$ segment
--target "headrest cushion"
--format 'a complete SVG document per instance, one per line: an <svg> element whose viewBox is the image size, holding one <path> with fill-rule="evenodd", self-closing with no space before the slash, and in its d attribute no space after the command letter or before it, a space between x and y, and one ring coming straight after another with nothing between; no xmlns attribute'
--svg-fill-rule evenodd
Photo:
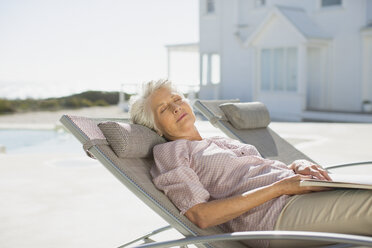
<svg viewBox="0 0 372 248"><path fill-rule="evenodd" d="M160 144L166 142L165 139L160 136L155 132L148 128L142 125L108 121L97 124L98 126L106 138L116 155L120 158L139 158L152 157L152 150L155 145Z"/></svg>
<svg viewBox="0 0 372 248"><path fill-rule="evenodd" d="M246 103L226 103L219 105L222 111L223 111L227 118L234 127L238 129L249 129L264 128L268 126L270 122L270 116L268 111L266 107L263 103L259 102L248 102Z"/></svg>

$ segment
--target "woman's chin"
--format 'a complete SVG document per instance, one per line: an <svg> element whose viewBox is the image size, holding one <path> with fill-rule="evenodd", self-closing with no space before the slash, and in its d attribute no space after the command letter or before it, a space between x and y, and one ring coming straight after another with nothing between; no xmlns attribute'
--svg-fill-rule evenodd
<svg viewBox="0 0 372 248"><path fill-rule="evenodd" d="M178 123L180 127L185 128L192 128L194 126L195 122L195 118L192 117L194 116L189 115L187 115L181 119Z"/></svg>

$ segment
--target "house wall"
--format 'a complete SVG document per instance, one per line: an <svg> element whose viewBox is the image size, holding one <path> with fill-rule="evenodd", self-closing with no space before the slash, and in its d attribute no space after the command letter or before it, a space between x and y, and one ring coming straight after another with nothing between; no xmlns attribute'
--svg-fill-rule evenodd
<svg viewBox="0 0 372 248"><path fill-rule="evenodd" d="M211 14L208 14L206 8L206 0L199 0L199 35L200 39L199 46L200 66L203 66L202 57L204 54L213 53L219 53L220 47L220 39L219 41L220 31L219 21L218 17L222 11L221 7L218 0L216 0L215 8L215 13ZM199 98L204 99L212 99L218 96L219 88L214 85L204 85L200 89L199 94ZM203 71L200 67L200 83L202 83L202 75Z"/></svg>
<svg viewBox="0 0 372 248"><path fill-rule="evenodd" d="M330 90L329 95L331 103L330 106L331 110L355 111L359 111L361 104L362 82L362 52L361 47L362 43L360 29L366 25L364 16L365 10L365 1L344 0L343 7L339 8L321 9L316 9L309 14L315 22L327 33L333 38L331 47L330 70Z"/></svg>
<svg viewBox="0 0 372 248"><path fill-rule="evenodd" d="M250 101L252 98L253 83L252 78L252 62L251 64L252 51L243 47L241 43L234 34L237 23L236 15L235 11L238 10L237 1L232 4L228 1L223 1L222 4L224 11L223 15L220 18L222 30L222 34L220 38L222 44L220 52L221 54L221 86L220 97L223 99L233 99L238 98L242 101Z"/></svg>
<svg viewBox="0 0 372 248"><path fill-rule="evenodd" d="M202 59L203 54L220 53L221 42L220 39L221 34L220 19L221 14L223 11L220 2L223 0L215 0L215 13L209 15L206 10L206 0L200 0L199 3L199 18L200 22L199 27L199 36L200 38L199 47L200 65L203 66ZM204 99L210 99L219 98L219 94L220 90L218 85L209 84L201 86L199 93L199 98ZM202 75L203 71L200 67L200 81L202 84ZM221 65L221 70L223 67Z"/></svg>
<svg viewBox="0 0 372 248"><path fill-rule="evenodd" d="M200 44L200 53L209 53L218 52L220 48L220 41L219 37L221 36L220 29L220 23L219 18L223 11L220 2L224 0L216 0L216 5L215 3L216 10L214 14L206 14L206 0L200 0L199 5L200 3L200 26L199 30Z"/></svg>
<svg viewBox="0 0 372 248"><path fill-rule="evenodd" d="M328 52L327 75L327 110L346 111L360 111L361 106L363 85L362 80L362 41L360 32L372 15L372 0L343 0L343 7L320 9L320 0L267 0L267 7L258 8L254 6L254 0L216 0L216 15L204 17L205 0L200 0L200 53L211 52L218 52L221 57L221 80L218 97L222 99L239 98L243 101L254 101L256 88L254 72L256 57L254 50L243 46L243 42L249 35L263 20L273 5L280 5L298 7L304 9L317 26L332 37Z"/></svg>
<svg viewBox="0 0 372 248"><path fill-rule="evenodd" d="M248 49L243 49L241 43L234 34L237 22L236 17L236 13L233 12L237 10L236 0L228 1L220 0L216 0L216 13L213 15L205 15L206 0L200 0L200 55L207 53L218 53L221 57L221 83L218 85L211 85L203 86L200 93L200 98L209 99L213 98L217 92L217 98L226 99L231 99L238 98L244 101L250 101L252 98L252 73L249 72L252 68L250 61L252 51Z"/></svg>

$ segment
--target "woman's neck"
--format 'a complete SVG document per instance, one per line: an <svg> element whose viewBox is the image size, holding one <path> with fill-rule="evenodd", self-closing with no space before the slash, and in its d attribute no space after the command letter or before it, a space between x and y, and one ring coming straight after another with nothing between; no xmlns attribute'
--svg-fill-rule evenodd
<svg viewBox="0 0 372 248"><path fill-rule="evenodd" d="M184 139L192 141L199 141L203 139L200 134L196 127L194 125L193 128L189 130L183 135L178 137L165 137L169 140L175 140Z"/></svg>

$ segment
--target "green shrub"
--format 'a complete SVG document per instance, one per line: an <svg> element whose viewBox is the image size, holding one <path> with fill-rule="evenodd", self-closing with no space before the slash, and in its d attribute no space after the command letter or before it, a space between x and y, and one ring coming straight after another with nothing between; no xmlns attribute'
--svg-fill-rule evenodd
<svg viewBox="0 0 372 248"><path fill-rule="evenodd" d="M83 107L90 107L95 105L90 100L83 98L84 99L79 99L80 101L80 106Z"/></svg>
<svg viewBox="0 0 372 248"><path fill-rule="evenodd" d="M43 110L56 110L64 108L76 109L76 108L96 106L101 106L116 105L119 100L119 92L112 92L89 91L69 96L57 98L39 99L26 99L22 100L18 99L12 100L0 99L0 114L10 113L15 112L21 112ZM130 95L126 94L124 98L129 99Z"/></svg>
<svg viewBox="0 0 372 248"><path fill-rule="evenodd" d="M91 102L95 102L102 99L103 100L110 105L114 105L118 103L119 99L119 92L110 92L92 91L87 91L85 92L73 95L72 97L84 98L90 100Z"/></svg>
<svg viewBox="0 0 372 248"><path fill-rule="evenodd" d="M49 99L45 100L41 100L39 104L39 108L43 110L55 110L59 108L60 106L60 105L57 99Z"/></svg>
<svg viewBox="0 0 372 248"><path fill-rule="evenodd" d="M15 110L12 106L11 101L3 99L0 99L0 114L11 113L15 112Z"/></svg>
<svg viewBox="0 0 372 248"><path fill-rule="evenodd" d="M94 102L95 107L96 106L108 106L109 105L105 100L101 99Z"/></svg>
<svg viewBox="0 0 372 248"><path fill-rule="evenodd" d="M81 107L79 99L76 97L70 97L72 98L67 98L64 103L64 106L68 108L77 108Z"/></svg>

